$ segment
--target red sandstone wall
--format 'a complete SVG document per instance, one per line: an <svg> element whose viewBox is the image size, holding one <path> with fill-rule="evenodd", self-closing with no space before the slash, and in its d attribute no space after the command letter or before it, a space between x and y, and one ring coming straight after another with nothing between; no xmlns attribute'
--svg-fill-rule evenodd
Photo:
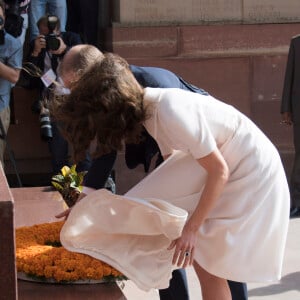
<svg viewBox="0 0 300 300"><path fill-rule="evenodd" d="M279 124L280 117L279 108L288 48L291 37L300 31L300 24L269 24L267 25L233 25L162 27L120 28L113 28L113 51L128 59L129 62L134 64L158 66L167 68L179 74L187 80L207 90L212 94L226 102L233 104L250 117L266 132L275 143L281 146L290 144L290 140L285 131Z"/></svg>
<svg viewBox="0 0 300 300"><path fill-rule="evenodd" d="M260 127L279 149L288 175L290 172L293 155L291 129L280 125L280 105L287 54L291 37L300 32L300 24L296 24L235 25L192 26L156 27L116 27L112 29L113 51L126 58L130 63L139 65L164 67L173 71L192 83L205 89L213 95L222 100L235 106L251 118Z"/></svg>

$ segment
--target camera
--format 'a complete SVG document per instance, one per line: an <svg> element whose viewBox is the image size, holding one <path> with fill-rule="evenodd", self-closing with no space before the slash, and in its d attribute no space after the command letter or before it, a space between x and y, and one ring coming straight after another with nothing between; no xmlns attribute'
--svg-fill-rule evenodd
<svg viewBox="0 0 300 300"><path fill-rule="evenodd" d="M9 1L7 0L4 2L8 5L5 11L6 17L5 24L5 28L6 32L10 34L16 38L22 34L24 20L19 11L20 7L19 2L16 0Z"/></svg>
<svg viewBox="0 0 300 300"><path fill-rule="evenodd" d="M51 121L49 110L44 106L41 107L40 118L40 133L42 140L48 141L49 140L53 138L53 135Z"/></svg>
<svg viewBox="0 0 300 300"><path fill-rule="evenodd" d="M53 15L49 15L51 16L48 16L47 26L49 31L49 34L45 36L46 44L46 49L49 50L58 50L60 46L60 41L57 37L58 35L54 33L54 31L56 28L59 22L57 17Z"/></svg>

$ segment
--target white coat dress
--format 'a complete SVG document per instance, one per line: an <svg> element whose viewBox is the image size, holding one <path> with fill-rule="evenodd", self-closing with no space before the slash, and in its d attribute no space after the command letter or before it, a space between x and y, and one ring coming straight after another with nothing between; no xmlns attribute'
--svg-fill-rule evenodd
<svg viewBox="0 0 300 300"><path fill-rule="evenodd" d="M289 190L285 174L278 151L261 130L248 118L233 107L212 97L175 89L146 88L144 100L151 113L144 126L157 142L163 155L174 154L124 195L125 202L130 203L130 198L143 202L149 199L158 199L191 214L198 203L206 180L206 172L196 160L207 155L218 148L228 164L230 177L215 205L199 229L198 243L195 248L195 260L207 271L217 276L230 280L242 282L267 282L280 280L289 219ZM81 215L88 217L91 224L98 222L93 211L101 209L101 198L104 192L100 190L92 193L83 203L75 206L64 227L61 236L63 245L71 251L83 252L103 260L101 253L101 233L98 237L99 243L95 245L96 226L93 234L80 230L77 222ZM172 271L170 263L174 251L169 251L169 258L160 265L166 273L155 276L158 264L154 263L152 269L141 260L134 259L141 253L143 247L137 241L130 245L130 251L124 247L128 256L128 261L115 263L118 258L117 251L113 252L113 259L104 259L126 274L143 289L156 288L165 288ZM132 240L132 227L139 227L139 222L133 218L129 218L126 225L122 227L122 234L129 227L128 240ZM171 214L175 219L176 226L182 228L183 212L179 211L178 215ZM89 197L98 200L97 208L87 204ZM161 250L164 254L166 244L154 243L152 248L162 247ZM102 226L110 228L112 219ZM145 273L150 275L143 277L142 283L138 278ZM121 258L124 250L119 249ZM164 206L160 206L165 216ZM152 252L147 249L149 256ZM155 260L155 254L151 259Z"/></svg>

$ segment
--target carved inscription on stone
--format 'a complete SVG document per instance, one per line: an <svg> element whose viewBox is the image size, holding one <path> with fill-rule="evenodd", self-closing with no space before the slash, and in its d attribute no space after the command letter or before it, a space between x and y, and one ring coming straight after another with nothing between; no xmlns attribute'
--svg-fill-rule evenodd
<svg viewBox="0 0 300 300"><path fill-rule="evenodd" d="M120 0L120 8L121 22L124 23L195 23L201 23L215 21L240 21L242 15L241 4L241 0L187 0L183 1L173 0Z"/></svg>
<svg viewBox="0 0 300 300"><path fill-rule="evenodd" d="M267 1L251 0L244 0L244 22L255 23L292 22L296 22L300 20L300 0L284 0L286 1L278 0Z"/></svg>
<svg viewBox="0 0 300 300"><path fill-rule="evenodd" d="M120 22L126 24L160 24L165 23L198 24L214 22L220 23L265 23L296 22L300 20L300 0L183 0L120 0Z"/></svg>

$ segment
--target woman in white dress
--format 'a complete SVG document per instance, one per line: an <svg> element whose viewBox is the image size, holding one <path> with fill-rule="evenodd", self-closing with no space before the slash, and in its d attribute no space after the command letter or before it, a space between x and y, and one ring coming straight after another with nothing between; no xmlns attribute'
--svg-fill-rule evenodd
<svg viewBox="0 0 300 300"><path fill-rule="evenodd" d="M175 239L168 247L173 255L172 264L185 267L193 263L201 284L203 299L231 299L229 288L226 280L266 282L280 279L289 218L289 193L285 175L278 152L274 146L253 122L233 107L211 97L174 89L141 88L131 73L127 63L122 58L108 53L105 58L88 70L74 86L70 95L56 100L52 112L57 119L63 121L65 134L73 146L75 160L79 160L91 143L96 144L95 156L107 151L121 149L123 142L137 141L143 125L157 142L166 161L124 196L145 199L152 198L164 200L187 211L189 215L179 238Z"/></svg>

